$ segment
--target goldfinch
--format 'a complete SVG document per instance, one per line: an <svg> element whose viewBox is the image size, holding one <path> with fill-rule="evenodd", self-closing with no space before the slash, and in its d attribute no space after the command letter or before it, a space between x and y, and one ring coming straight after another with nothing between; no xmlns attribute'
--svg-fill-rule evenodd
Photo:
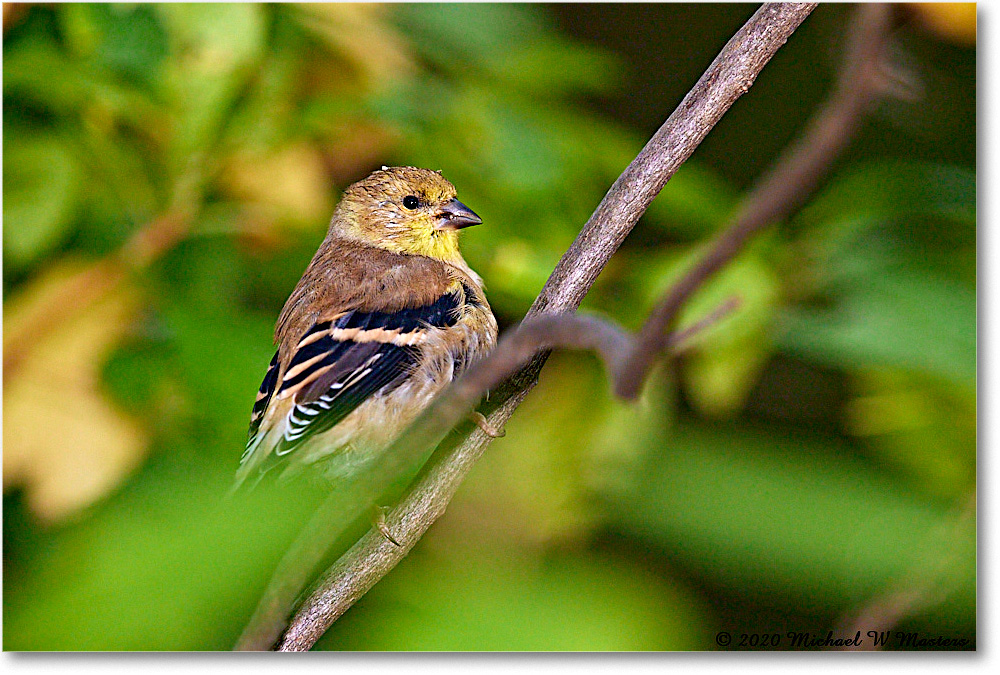
<svg viewBox="0 0 1000 675"><path fill-rule="evenodd" d="M265 375L252 410L248 441L237 472L237 484L284 462L289 470L323 460L326 474L332 478L348 475L376 456L466 367L486 354L496 344L497 324L486 298L482 280L468 265L459 252L458 231L483 221L456 198L456 188L438 172L412 167L384 167L347 188L335 211L327 235L280 313L275 329L276 352Z"/></svg>

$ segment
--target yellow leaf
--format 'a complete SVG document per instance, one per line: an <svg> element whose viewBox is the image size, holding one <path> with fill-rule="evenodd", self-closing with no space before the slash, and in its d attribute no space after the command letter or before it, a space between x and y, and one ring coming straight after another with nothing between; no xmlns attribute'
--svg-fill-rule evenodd
<svg viewBox="0 0 1000 675"><path fill-rule="evenodd" d="M64 262L46 271L15 299L4 303L4 355L16 340L23 350L12 373L5 373L3 400L3 490L23 486L31 509L43 520L54 521L67 516L99 499L120 483L144 458L148 443L140 426L111 405L101 392L100 369L104 358L126 331L138 305L133 292L122 283L115 284L96 301L60 320L33 340L24 341L25 326L37 326L40 312L51 311L53 300L65 294L66 286L79 280L80 264Z"/></svg>
<svg viewBox="0 0 1000 675"><path fill-rule="evenodd" d="M417 68L404 40L392 27L387 17L391 7L377 4L341 3L301 3L296 5L300 12L302 24L323 38L339 55L359 72L368 86L377 86L400 79L412 73Z"/></svg>
<svg viewBox="0 0 1000 675"><path fill-rule="evenodd" d="M945 40L964 45L975 45L977 40L977 26L976 3L912 3L910 6L918 19L925 27Z"/></svg>
<svg viewBox="0 0 1000 675"><path fill-rule="evenodd" d="M307 143L286 147L273 154L262 156L252 153L242 153L233 157L223 173L222 182L229 193L258 211L265 221L282 220L314 226L327 223L333 209L333 192L328 174L319 151Z"/></svg>

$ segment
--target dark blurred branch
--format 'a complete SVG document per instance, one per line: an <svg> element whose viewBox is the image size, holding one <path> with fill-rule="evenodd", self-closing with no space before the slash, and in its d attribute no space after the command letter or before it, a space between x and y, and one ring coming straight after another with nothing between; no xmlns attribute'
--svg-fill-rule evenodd
<svg viewBox="0 0 1000 675"><path fill-rule="evenodd" d="M770 171L758 180L733 222L716 241L707 254L678 282L655 310L643 329L641 339L645 346L628 365L616 393L624 398L633 398L638 394L651 361L661 350L669 328L687 299L708 279L740 252L749 238L768 225L785 218L806 201L852 137L869 103L876 97L882 86L883 54L892 19L891 7L886 4L861 5L853 17L848 32L845 58L834 93L820 111L809 123L798 141L788 147Z"/></svg>
<svg viewBox="0 0 1000 675"><path fill-rule="evenodd" d="M366 478L371 494L379 494L397 472L437 442L487 389L482 386L501 381L545 345L554 346L576 341L572 346L592 348L604 353L612 375L622 370L623 356L647 347L594 317L567 318L579 305L603 268L661 189L733 103L748 90L764 66L817 5L780 3L762 6L723 49L688 95L613 185L566 254L562 258L519 329L506 337L493 355L468 371L385 453L386 459ZM434 463L385 520L387 526L402 546L390 543L380 533L364 535L333 567L296 615L279 648L283 650L307 650L338 617L400 561L444 510L461 481L492 438L476 428L458 446ZM282 570L297 570L296 574L308 573L321 555L319 543L311 549L314 555L294 560L286 556L236 649L267 649L279 636L297 591L282 579ZM508 396L488 418L492 427L501 428L533 386L544 360L542 355L511 379ZM343 499L333 495L321 509L343 509ZM312 532L329 542L337 532ZM671 342L667 337L660 344L660 352Z"/></svg>
<svg viewBox="0 0 1000 675"><path fill-rule="evenodd" d="M406 555L430 526L442 514L462 479L491 439L479 428L473 434L478 453L453 452L411 490L386 521L394 542L374 530L362 538L330 568L290 625L279 648L280 652L308 650L329 626ZM405 436L386 454L395 453L391 465L405 464L404 457L409 457L434 444L466 414L487 391L524 366L542 349L574 349L595 351L603 361L612 380L616 380L626 359L639 346L635 337L611 321L596 316L569 314L546 314L524 322L517 329L507 332L495 350L442 396L414 426L420 433ZM689 328L672 335L666 342L668 348L682 347L686 342L736 309L740 302L734 297ZM508 419L529 391L528 387L517 392L500 406L504 419ZM489 421L494 424L498 417L495 412Z"/></svg>
<svg viewBox="0 0 1000 675"><path fill-rule="evenodd" d="M799 141L790 147L751 193L740 212L701 261L667 293L636 338L609 331L606 322L578 326L572 340L565 332L571 323L545 323L546 314L575 310L603 267L660 189L734 100L749 87L764 64L814 7L765 5L732 40L685 99L614 185L557 267L518 332L504 341L517 346L484 362L457 383L453 394L461 403L440 418L446 425L503 375L498 374L541 345L518 333L537 330L540 343L594 349L601 354L618 394L635 396L656 357L677 342L679 335L667 332L686 299L741 250L745 242L763 227L790 214L806 200L847 143L869 103L878 92L884 46L891 23L891 9L886 5L861 6L851 22L843 68L834 94L808 126ZM446 507L462 479L492 440L480 430L474 430L465 441L434 465L387 518L387 526L402 546L391 544L375 531L365 536L332 567L295 616L278 649L308 650L331 624L401 560ZM495 428L501 428L530 390L544 361L544 355L512 379L517 385L512 395L488 419ZM749 58L741 55L767 42L766 57ZM768 34L764 29L781 25L784 31ZM429 413L440 416L448 400ZM738 69L751 63L748 72ZM417 436L407 433L404 442ZM421 442L431 442L435 433Z"/></svg>
<svg viewBox="0 0 1000 675"><path fill-rule="evenodd" d="M838 649L844 651L878 651L880 647L865 639L869 630L884 632L891 631L903 620L942 602L955 590L957 579L947 574L959 561L959 551L963 550L959 543L965 536L974 536L977 499L974 492L953 518L946 521L931 533L930 538L946 542L943 546L936 544L928 545L927 550L948 552L938 559L921 560L884 592L874 597L841 621L836 633L840 635L854 635L861 632L863 643L858 646L848 646Z"/></svg>

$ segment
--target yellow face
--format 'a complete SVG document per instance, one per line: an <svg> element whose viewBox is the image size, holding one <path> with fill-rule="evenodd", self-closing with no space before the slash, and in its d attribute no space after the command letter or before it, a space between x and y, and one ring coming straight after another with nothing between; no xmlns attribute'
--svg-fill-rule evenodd
<svg viewBox="0 0 1000 675"><path fill-rule="evenodd" d="M482 222L477 215L457 200L455 187L437 172L413 167L386 167L348 187L334 217L334 226L341 229L341 234L391 251L446 259L459 257L457 230Z"/></svg>

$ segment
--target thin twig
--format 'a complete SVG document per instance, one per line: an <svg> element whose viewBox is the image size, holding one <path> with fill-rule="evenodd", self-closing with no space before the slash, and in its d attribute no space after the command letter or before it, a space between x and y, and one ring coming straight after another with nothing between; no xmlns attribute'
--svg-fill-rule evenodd
<svg viewBox="0 0 1000 675"><path fill-rule="evenodd" d="M758 73L814 8L816 4L764 4L726 46L676 110L615 183L558 265L529 312L525 322L542 314L574 312L605 265L662 187L734 102L750 88ZM387 517L385 522L403 546L391 545L380 536L366 535L340 559L318 589L304 604L279 648L285 650L309 649L330 624L397 563L444 510L458 486L491 439L479 429L474 429L459 446L433 465ZM264 600L241 638L237 649L264 649L273 644L287 616L281 609L289 607L295 596L278 598L268 589ZM534 384L543 359L537 359L522 374L510 395L488 419L495 429L503 426ZM439 437L432 418L424 415L385 455L414 456L399 446L418 447ZM444 396L458 396L477 368L470 369ZM316 560L303 560L302 567L312 568ZM432 406L439 415L443 404ZM323 592L333 588L333 596Z"/></svg>
<svg viewBox="0 0 1000 675"><path fill-rule="evenodd" d="M721 235L703 258L681 278L655 310L643 330L642 341L645 346L628 365L616 393L625 398L634 398L640 390L651 361L662 349L664 339L685 301L713 275L740 252L747 241L763 228L785 217L804 203L850 140L868 105L879 91L882 57L892 18L891 6L884 4L862 5L855 14L850 26L844 63L834 93L821 110L809 123L799 141L789 146L770 171L759 180L732 223Z"/></svg>
<svg viewBox="0 0 1000 675"><path fill-rule="evenodd" d="M905 619L942 602L956 589L959 579L947 574L958 562L962 547L958 545L974 526L977 504L977 497L974 491L954 516L935 528L928 536L928 546L920 548L925 551L946 551L943 556L931 559L926 553L899 579L883 592L876 595L839 622L837 635L854 635L859 632L863 637L868 637L868 631L889 632ZM861 645L849 645L839 649L843 651L878 651L883 646L875 645L873 641L863 640ZM947 542L945 546L935 545L941 541Z"/></svg>
<svg viewBox="0 0 1000 675"><path fill-rule="evenodd" d="M635 338L613 321L592 315L548 314L526 321L515 330L507 332L490 355L470 369L467 374L434 402L408 432L359 477L324 500L280 562L274 574L270 591L256 611L262 616L273 615L280 609L280 599L295 596L310 579L314 560L325 553L331 539L340 534L331 523L348 524L361 515L369 499L383 491L392 476L397 476L416 463L422 453L438 444L443 436L458 423L483 395L526 364L539 350L558 348L596 351L604 362L613 381L621 370L622 359L639 347ZM740 303L734 297L690 327L677 333L667 344L671 347L680 346L733 311ZM247 648L268 638L260 629L270 624L252 622L241 637L238 649ZM400 538L386 520L386 525L393 536L388 542L399 551L407 551L420 539L409 530ZM388 541L381 532L379 544Z"/></svg>
<svg viewBox="0 0 1000 675"><path fill-rule="evenodd" d="M575 310L605 264L661 187L740 93L745 92L761 68L815 6L765 5L734 37L685 100L615 184L562 260L529 312L525 322L541 313ZM667 294L643 328L637 343L631 344L630 358L619 360L622 370L616 388L620 394L638 390L655 356L663 351L670 339L665 331L688 296L740 251L747 239L766 225L788 214L805 200L848 141L863 111L877 90L875 78L889 27L889 9L884 6L861 7L850 29L845 64L836 91L802 137L759 184L735 220L700 263ZM278 649L287 651L309 649L328 627L406 555L426 530L443 512L461 481L492 439L477 428L456 448L436 462L387 517L385 522L403 546L395 546L376 533L365 534L329 571L293 619ZM501 428L532 387L545 357L541 356L515 378L517 388L487 420L495 428ZM754 39L772 40L764 60L744 59L742 63L754 63L748 72L727 71L723 64L741 63L742 50L753 50ZM784 26L784 33L765 35L758 21ZM595 338L594 348L606 344L604 338ZM409 432L401 440L403 444L416 437ZM713 103L724 106L710 114ZM742 90L736 85L745 77Z"/></svg>

